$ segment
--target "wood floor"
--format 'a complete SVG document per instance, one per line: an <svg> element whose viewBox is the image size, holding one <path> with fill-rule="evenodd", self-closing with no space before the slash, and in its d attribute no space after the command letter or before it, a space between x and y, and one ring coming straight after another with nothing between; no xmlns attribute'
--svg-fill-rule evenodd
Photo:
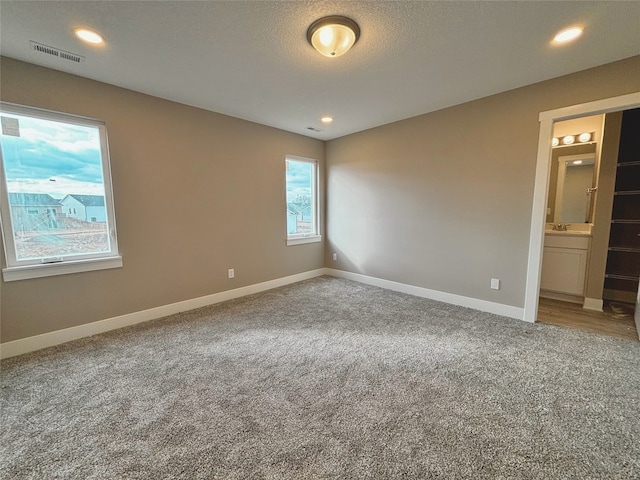
<svg viewBox="0 0 640 480"><path fill-rule="evenodd" d="M638 341L638 337L633 316L633 305L605 301L604 312L597 312L583 309L581 305L552 299L539 298L538 322L577 329L590 332Z"/></svg>

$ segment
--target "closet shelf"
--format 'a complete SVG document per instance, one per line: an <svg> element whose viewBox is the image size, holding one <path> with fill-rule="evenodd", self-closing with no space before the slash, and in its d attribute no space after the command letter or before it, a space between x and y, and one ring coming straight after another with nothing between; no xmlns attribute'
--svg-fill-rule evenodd
<svg viewBox="0 0 640 480"><path fill-rule="evenodd" d="M634 247L615 246L611 246L608 249L609 251L620 252L640 253L640 248Z"/></svg>
<svg viewBox="0 0 640 480"><path fill-rule="evenodd" d="M619 219L618 219L613 219L612 218L611 223L624 224L640 224L640 220Z"/></svg>
<svg viewBox="0 0 640 480"><path fill-rule="evenodd" d="M616 196L631 195L640 195L640 190L621 190L619 191L614 192L615 197Z"/></svg>
<svg viewBox="0 0 640 480"><path fill-rule="evenodd" d="M640 280L640 276L625 275L609 273L605 273L605 278L621 280L625 280L637 282Z"/></svg>

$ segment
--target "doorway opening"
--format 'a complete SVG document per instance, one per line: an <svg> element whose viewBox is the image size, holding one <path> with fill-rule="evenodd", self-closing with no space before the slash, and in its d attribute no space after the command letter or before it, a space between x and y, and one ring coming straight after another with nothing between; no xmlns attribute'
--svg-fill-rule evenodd
<svg viewBox="0 0 640 480"><path fill-rule="evenodd" d="M554 125L559 122L589 116L627 110L640 107L640 92L631 94L545 112L540 113L540 128L532 215L526 289L525 296L524 320L534 322L538 320L539 301L545 229L548 220L547 201L550 184L550 173L552 162L552 142ZM547 307L544 302L540 312L544 315Z"/></svg>

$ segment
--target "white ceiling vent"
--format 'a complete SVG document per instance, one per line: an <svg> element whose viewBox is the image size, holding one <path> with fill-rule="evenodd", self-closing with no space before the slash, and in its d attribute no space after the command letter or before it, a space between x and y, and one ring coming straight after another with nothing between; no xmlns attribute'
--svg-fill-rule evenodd
<svg viewBox="0 0 640 480"><path fill-rule="evenodd" d="M322 132L325 130L316 127L310 126L309 126L305 128L308 130L310 130L316 132Z"/></svg>
<svg viewBox="0 0 640 480"><path fill-rule="evenodd" d="M32 41L30 41L31 46L32 50L45 54L49 55L77 63L86 63L86 57L59 49L55 47L49 46Z"/></svg>

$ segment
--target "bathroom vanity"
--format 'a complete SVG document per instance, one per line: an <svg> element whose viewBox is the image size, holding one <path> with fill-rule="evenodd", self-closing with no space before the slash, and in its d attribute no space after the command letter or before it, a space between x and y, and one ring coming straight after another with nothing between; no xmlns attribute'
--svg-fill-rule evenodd
<svg viewBox="0 0 640 480"><path fill-rule="evenodd" d="M585 295L585 282L591 242L591 234L587 231L558 231L549 230L545 231L544 249L540 289L540 295L555 298L582 303Z"/></svg>

